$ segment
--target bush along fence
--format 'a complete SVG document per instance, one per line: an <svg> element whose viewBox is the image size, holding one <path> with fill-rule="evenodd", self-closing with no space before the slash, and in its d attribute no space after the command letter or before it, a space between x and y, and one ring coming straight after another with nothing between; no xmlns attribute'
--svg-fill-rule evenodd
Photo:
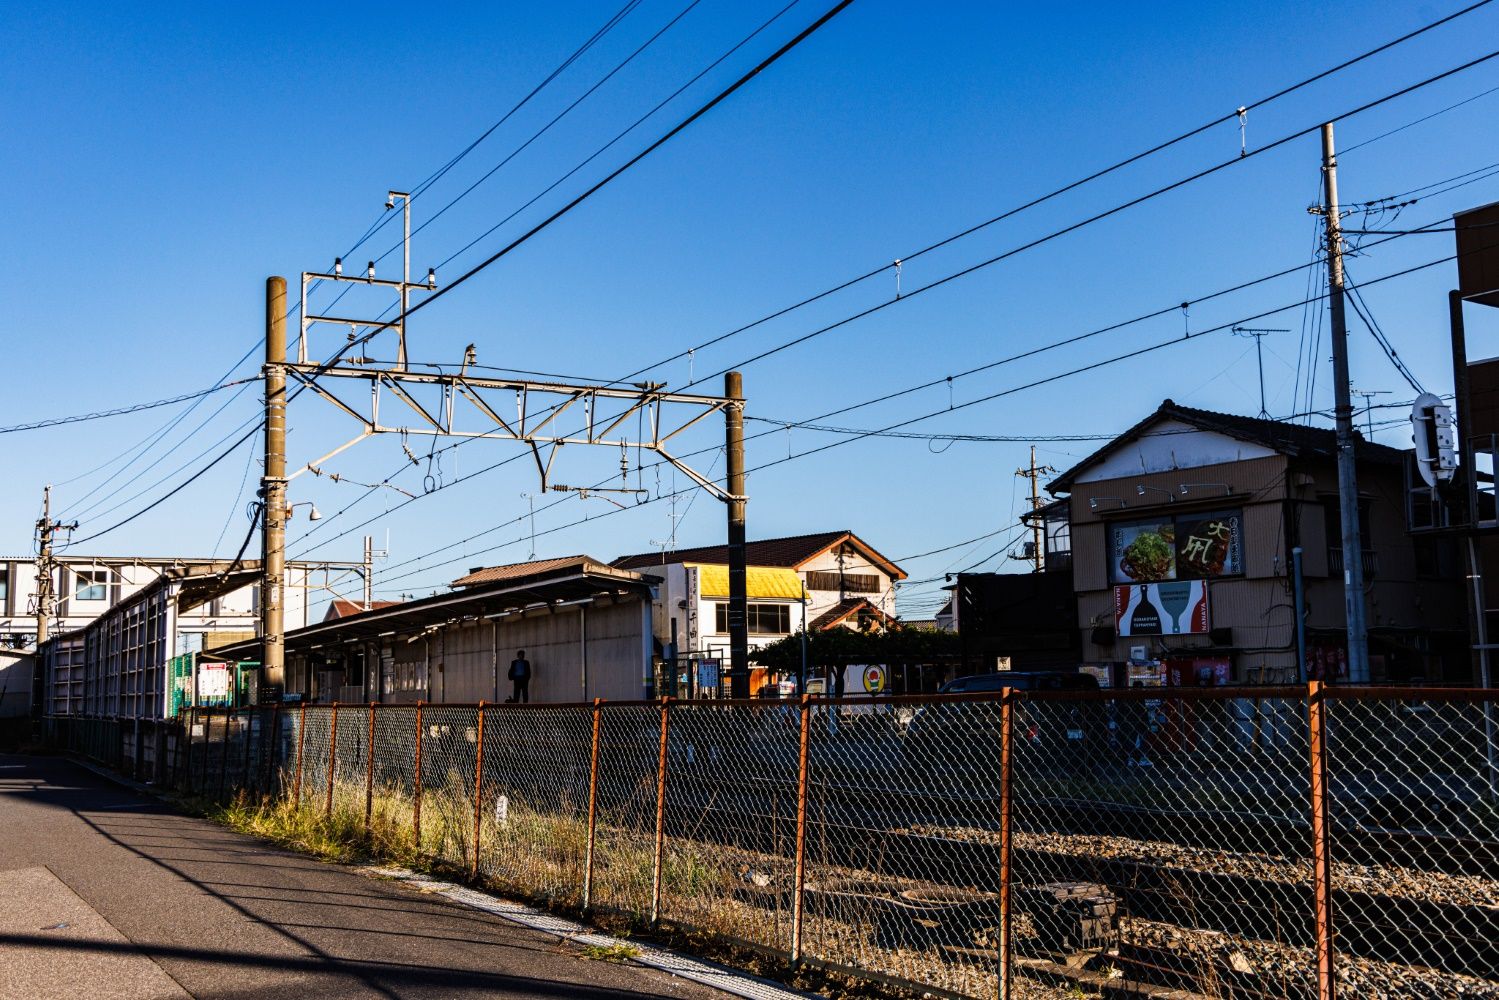
<svg viewBox="0 0 1499 1000"><path fill-rule="evenodd" d="M783 959L941 995L968 997L1170 996L1174 998L1499 997L1499 812L1493 691L1308 687L1005 693L907 698L525 705L303 705L277 709L197 710L170 724L70 717L48 720L56 743L197 795L328 824L395 858L420 857L487 886L558 909L703 932Z"/></svg>

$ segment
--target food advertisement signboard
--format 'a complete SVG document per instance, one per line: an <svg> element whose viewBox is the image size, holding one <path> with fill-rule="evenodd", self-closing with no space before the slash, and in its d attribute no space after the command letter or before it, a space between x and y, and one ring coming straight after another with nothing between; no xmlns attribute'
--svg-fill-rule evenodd
<svg viewBox="0 0 1499 1000"><path fill-rule="evenodd" d="M1242 513L1237 510L1220 510L1116 523L1110 525L1110 582L1115 585L1237 576L1243 575Z"/></svg>
<svg viewBox="0 0 1499 1000"><path fill-rule="evenodd" d="M1241 514L1237 511L1215 511L1176 518L1177 553L1176 558L1178 576L1182 578L1207 578L1243 575Z"/></svg>
<svg viewBox="0 0 1499 1000"><path fill-rule="evenodd" d="M1175 525L1169 517L1157 520L1118 523L1111 526L1111 582L1117 584L1138 583L1172 580L1176 579Z"/></svg>
<svg viewBox="0 0 1499 1000"><path fill-rule="evenodd" d="M1115 619L1117 634L1122 637L1168 635L1206 634L1209 630L1207 583L1202 580L1183 580L1118 586L1114 587Z"/></svg>

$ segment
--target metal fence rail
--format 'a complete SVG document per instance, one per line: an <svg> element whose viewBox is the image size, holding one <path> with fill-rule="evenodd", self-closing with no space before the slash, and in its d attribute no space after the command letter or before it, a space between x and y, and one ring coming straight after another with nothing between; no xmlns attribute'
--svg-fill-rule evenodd
<svg viewBox="0 0 1499 1000"><path fill-rule="evenodd" d="M373 853L436 862L490 886L552 906L701 931L786 958L949 996L1019 998L1140 995L1188 998L1499 997L1499 777L1492 691L1344 688L1308 687L1003 693L913 698L513 705L306 705L278 709L192 710L176 721L143 729L131 720L61 717L47 721L54 744L207 798L293 812L367 839Z"/></svg>

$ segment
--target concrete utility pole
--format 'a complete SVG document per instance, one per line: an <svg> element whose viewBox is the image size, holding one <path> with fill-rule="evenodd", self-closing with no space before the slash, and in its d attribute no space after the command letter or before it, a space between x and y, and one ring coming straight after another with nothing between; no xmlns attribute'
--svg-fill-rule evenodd
<svg viewBox="0 0 1499 1000"><path fill-rule="evenodd" d="M266 280L266 352L264 369L265 399L264 473L261 481L263 532L260 620L262 643L261 692L275 691L278 699L285 690L284 627L286 494L286 280L274 275Z"/></svg>
<svg viewBox="0 0 1499 1000"><path fill-rule="evenodd" d="M1030 499L1032 512L1039 510L1042 504L1039 495L1039 478L1046 474L1054 474L1058 471L1049 465L1037 467L1036 462L1036 449L1033 444L1030 448L1030 460L1029 467L1016 470L1015 476L1030 479ZM1038 573L1044 570L1045 562L1045 540L1044 527L1038 518L1032 517L1032 552L1029 559L1033 564L1033 571ZM1018 559L1023 557L1011 556Z"/></svg>
<svg viewBox="0 0 1499 1000"><path fill-rule="evenodd" d="M730 401L725 408L727 471L727 525L730 661L731 698L750 698L748 652L746 525L746 499L743 436L743 385L741 372L732 371L725 374L725 398Z"/></svg>
<svg viewBox="0 0 1499 1000"><path fill-rule="evenodd" d="M1346 618L1348 637L1349 680L1354 683L1370 682L1364 595L1364 583L1354 434L1344 297L1343 250L1340 227L1333 125L1327 122L1321 129L1325 197L1322 211L1326 230L1329 310L1334 378L1337 457Z"/></svg>
<svg viewBox="0 0 1499 1000"><path fill-rule="evenodd" d="M51 485L44 487L43 515L37 522L38 543L36 602L36 642L38 649L50 636L50 622L56 597L53 584L55 565L53 558L53 539L57 530L75 530L78 522L64 523L53 521L50 514L50 497Z"/></svg>

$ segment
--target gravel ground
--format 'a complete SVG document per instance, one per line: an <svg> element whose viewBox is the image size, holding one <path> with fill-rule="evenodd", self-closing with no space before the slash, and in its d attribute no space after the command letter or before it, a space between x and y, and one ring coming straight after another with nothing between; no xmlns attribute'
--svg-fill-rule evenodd
<svg viewBox="0 0 1499 1000"><path fill-rule="evenodd" d="M1311 950L1262 941L1239 938L1211 931L1187 930L1175 926L1126 917L1121 919L1121 938L1124 945L1134 944L1171 952L1175 958L1169 966L1193 973L1210 982L1214 976L1230 979L1257 977L1266 996L1283 997L1315 994L1314 972L1316 959ZM1450 1000L1453 996L1477 1000L1499 1000L1499 983L1445 971L1339 955L1337 972L1342 992L1366 1000Z"/></svg>
<svg viewBox="0 0 1499 1000"><path fill-rule="evenodd" d="M1021 849L1181 868L1186 870L1245 877L1290 884L1310 884L1312 877L1310 861L1269 855L1241 853L1156 841L1138 840L1114 836L1016 832L1013 845ZM1499 909L1499 881L1485 877L1424 871L1400 867L1333 862L1333 886L1343 891L1414 898L1441 904ZM895 832L998 845L1000 836L996 831L972 828L914 825Z"/></svg>

